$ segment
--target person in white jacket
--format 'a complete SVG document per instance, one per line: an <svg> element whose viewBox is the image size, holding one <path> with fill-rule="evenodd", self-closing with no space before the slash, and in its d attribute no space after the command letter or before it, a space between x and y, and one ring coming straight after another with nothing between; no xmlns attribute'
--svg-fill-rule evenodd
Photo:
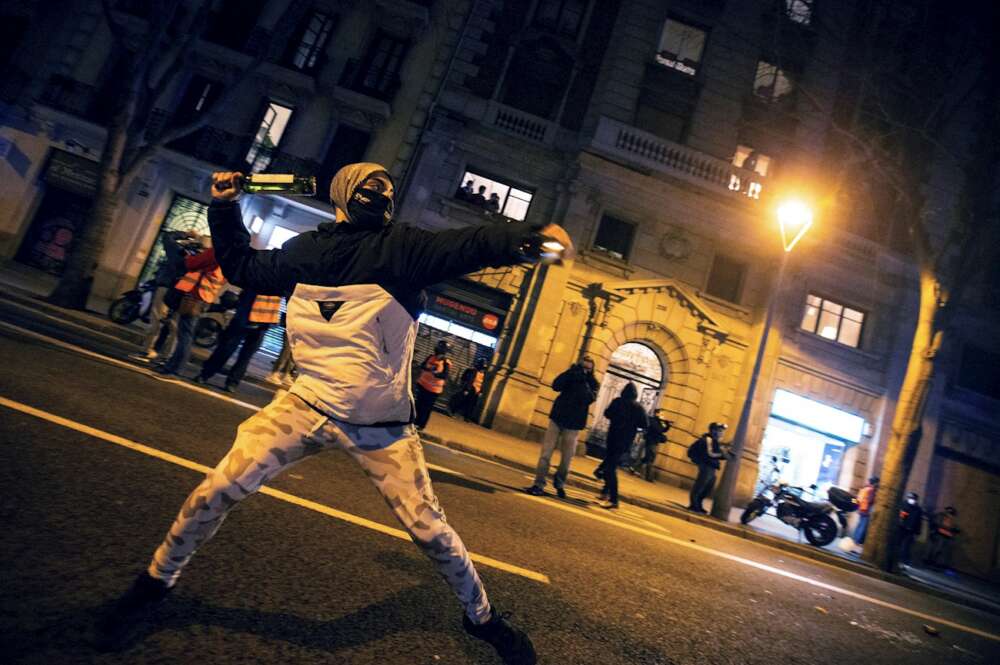
<svg viewBox="0 0 1000 665"><path fill-rule="evenodd" d="M536 663L532 641L492 606L462 540L447 521L435 497L415 427L410 368L425 286L486 267L548 259L553 246L563 246L567 259L574 252L568 234L558 225L507 224L471 227L434 233L405 225L393 225L393 180L379 164L364 163L345 166L334 176L329 192L338 220L288 240L280 250L253 250L236 201L241 192L239 173L214 173L209 218L216 255L228 282L263 295L287 296L287 332L299 373L290 390L240 425L233 447L190 495L147 568L119 600L99 627L108 646L126 640L128 630L168 593L197 549L212 537L232 507L298 461L327 449L340 447L360 465L414 541L434 563L464 606L463 625L468 633L491 644L506 663Z"/></svg>

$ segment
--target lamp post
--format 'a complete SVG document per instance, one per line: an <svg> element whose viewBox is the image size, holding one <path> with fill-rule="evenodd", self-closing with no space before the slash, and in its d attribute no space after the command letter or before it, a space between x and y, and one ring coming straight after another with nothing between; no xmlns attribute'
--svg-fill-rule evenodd
<svg viewBox="0 0 1000 665"><path fill-rule="evenodd" d="M727 462L714 497L711 515L717 519L728 521L732 503L733 494L745 445L752 406L774 315L789 255L792 249L813 223L813 214L809 206L798 200L788 200L777 207L777 216L782 237L783 250L775 283L770 293L761 335L745 399L731 446L732 458Z"/></svg>

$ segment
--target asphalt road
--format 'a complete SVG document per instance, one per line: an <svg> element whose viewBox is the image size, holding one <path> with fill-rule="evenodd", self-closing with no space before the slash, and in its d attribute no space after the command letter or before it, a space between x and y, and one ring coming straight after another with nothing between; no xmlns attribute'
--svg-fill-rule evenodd
<svg viewBox="0 0 1000 665"><path fill-rule="evenodd" d="M344 454L333 452L308 460L273 482L287 496L257 495L235 509L217 536L192 561L170 599L142 631L143 639L123 654L98 654L91 645L93 619L148 561L186 495L202 477L183 461L212 466L227 451L238 423L268 396L251 391L244 404L185 382L164 382L144 370L0 326L0 661L21 663L138 662L434 664L499 662L490 648L464 635L459 604L414 545L377 529L397 526L370 483ZM436 490L452 522L473 552L492 560L478 566L493 602L531 633L542 663L836 663L1000 663L1000 618L629 505L611 515L578 491L566 501L528 496L518 490L529 480L523 473L432 445L425 446Z"/></svg>

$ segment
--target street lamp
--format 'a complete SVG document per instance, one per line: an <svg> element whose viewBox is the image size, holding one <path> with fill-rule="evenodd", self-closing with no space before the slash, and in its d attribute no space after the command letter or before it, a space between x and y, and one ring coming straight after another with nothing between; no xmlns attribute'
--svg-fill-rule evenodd
<svg viewBox="0 0 1000 665"><path fill-rule="evenodd" d="M768 341L772 322L789 255L792 249L813 224L813 213L811 208L801 200L792 199L783 202L777 208L776 212L781 234L783 250L775 283L770 293L762 332L745 399L731 446L732 458L726 465L713 501L711 515L721 520L728 521L731 508L733 491L735 487L748 429L750 416L764 355Z"/></svg>

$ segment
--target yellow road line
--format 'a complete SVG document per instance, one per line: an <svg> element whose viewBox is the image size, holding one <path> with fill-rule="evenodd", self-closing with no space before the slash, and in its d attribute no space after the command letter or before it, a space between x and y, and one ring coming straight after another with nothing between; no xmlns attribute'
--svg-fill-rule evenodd
<svg viewBox="0 0 1000 665"><path fill-rule="evenodd" d="M999 635L954 622L950 620L911 609L857 592L813 579L758 562L653 531L608 517L540 497L536 497L526 494L512 493L515 496L557 509L566 511L622 529L630 531L751 567L776 575L781 576L876 605L953 628L995 641L1000 641Z"/></svg>
<svg viewBox="0 0 1000 665"><path fill-rule="evenodd" d="M212 468L190 460L62 417L0 396L0 405L8 408L88 435L185 468L207 474ZM411 541L409 535L404 531L272 488L262 487L260 493L328 516L358 526L406 541ZM545 584L552 583L547 575L521 567L490 557L470 552L470 557L474 562L533 580Z"/></svg>

